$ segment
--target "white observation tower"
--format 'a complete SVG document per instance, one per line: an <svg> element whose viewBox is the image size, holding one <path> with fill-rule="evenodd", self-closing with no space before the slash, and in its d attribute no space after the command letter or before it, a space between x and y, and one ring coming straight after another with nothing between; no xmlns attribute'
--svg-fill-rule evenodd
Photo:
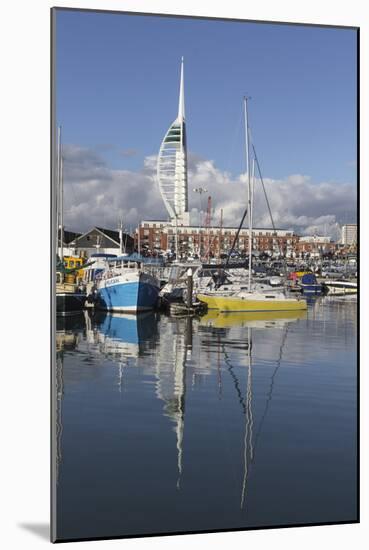
<svg viewBox="0 0 369 550"><path fill-rule="evenodd" d="M178 116L170 126L161 144L159 152L157 167L157 175L160 192L172 223L176 225L189 225L188 199L187 178L187 158L185 117L184 94L184 63L182 58L181 62L180 83Z"/></svg>

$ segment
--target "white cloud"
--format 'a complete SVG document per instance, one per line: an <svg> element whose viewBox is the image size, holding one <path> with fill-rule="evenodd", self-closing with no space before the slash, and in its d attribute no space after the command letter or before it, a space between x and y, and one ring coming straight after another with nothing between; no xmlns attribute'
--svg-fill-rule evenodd
<svg viewBox="0 0 369 550"><path fill-rule="evenodd" d="M116 228L121 215L126 227L135 226L140 219L167 219L167 214L161 198L156 180L156 155L146 157L141 171L114 170L108 167L96 151L70 145L64 147L65 201L65 222L68 229L86 230L95 225ZM337 184L329 182L313 183L307 175L293 174L282 180L265 179L264 183L276 227L292 228L302 234L325 233L335 236L338 223L356 218L356 187L352 184ZM193 221L197 223L199 218L198 212L200 208L199 194L193 192L193 188L204 187L208 190L202 197L201 209L205 212L208 196L212 196L212 205L214 210L213 223L218 225L220 218L220 212L223 208L223 225L238 225L247 202L247 179L244 173L233 179L229 173L219 170L213 161L190 154L188 163L189 203ZM260 180L255 181L254 226L272 227Z"/></svg>

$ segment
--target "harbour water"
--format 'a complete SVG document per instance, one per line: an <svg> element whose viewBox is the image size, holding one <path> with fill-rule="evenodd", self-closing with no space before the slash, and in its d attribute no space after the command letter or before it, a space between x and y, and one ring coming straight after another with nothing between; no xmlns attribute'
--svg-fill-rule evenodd
<svg viewBox="0 0 369 550"><path fill-rule="evenodd" d="M357 519L357 471L356 438L357 416L356 301L319 298L310 304L307 312L292 314L219 315L212 313L200 318L173 318L157 313L138 315L82 314L58 320L57 335L57 539L88 538L353 521Z"/></svg>

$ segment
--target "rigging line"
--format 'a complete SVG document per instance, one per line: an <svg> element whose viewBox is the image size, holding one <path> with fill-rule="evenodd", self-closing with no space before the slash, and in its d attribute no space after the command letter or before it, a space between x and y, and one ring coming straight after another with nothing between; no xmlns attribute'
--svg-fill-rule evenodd
<svg viewBox="0 0 369 550"><path fill-rule="evenodd" d="M274 387L274 383L276 375L281 365L282 355L283 350L287 337L289 325L287 324L280 348L279 356L277 360L277 365L271 377L271 382L269 391L267 395L267 400L265 406L264 412L260 422L259 428L255 436L254 452L256 449L258 440L262 430L263 425L267 415L272 397Z"/></svg>
<svg viewBox="0 0 369 550"><path fill-rule="evenodd" d="M264 183L259 163L254 144L252 142L252 147L259 174L263 189L269 213L274 231L276 231L276 230L269 202L266 192Z"/></svg>
<svg viewBox="0 0 369 550"><path fill-rule="evenodd" d="M237 241L244 221L247 214L248 208L245 209L245 210L239 226L234 239L233 242L232 246L229 252L228 253L226 261L224 268L228 268L226 267L228 266L230 257L235 247L235 245ZM249 260L250 262L250 257Z"/></svg>
<svg viewBox="0 0 369 550"><path fill-rule="evenodd" d="M234 385L244 414L246 415L246 405L242 396L238 379L236 375L234 374L233 370L233 366L230 361L227 351L225 349L225 345L226 344L222 343L222 349L224 356L224 360L228 368L227 369L231 376L234 382Z"/></svg>
<svg viewBox="0 0 369 550"><path fill-rule="evenodd" d="M230 361L227 351L225 349L225 345L223 342L222 347L225 362L228 368L228 371L233 379L236 391L244 414L246 418L244 442L244 475L242 485L241 500L240 507L243 509L246 492L246 486L248 474L248 461L247 457L248 439L251 447L251 459L253 459L252 434L253 420L251 406L251 369L249 364L246 398L246 404L243 398L240 388L239 382L233 371L233 366ZM250 340L248 343L248 353L251 353Z"/></svg>
<svg viewBox="0 0 369 550"><path fill-rule="evenodd" d="M259 163L254 144L252 142L252 147L260 178L269 213L271 220L272 225L275 236L277 236L277 234L275 225L270 206L265 187ZM284 273L287 277L287 273L286 258L284 258ZM277 243L280 254L281 250L278 239L277 238Z"/></svg>

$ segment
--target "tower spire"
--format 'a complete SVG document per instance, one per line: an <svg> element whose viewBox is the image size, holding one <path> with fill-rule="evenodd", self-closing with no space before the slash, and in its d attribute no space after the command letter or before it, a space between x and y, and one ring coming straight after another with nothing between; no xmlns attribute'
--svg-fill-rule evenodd
<svg viewBox="0 0 369 550"><path fill-rule="evenodd" d="M187 155L186 132L184 97L184 61L182 56L181 62L179 100L178 115L169 128L163 139L159 152L157 166L157 176L159 185L159 189L172 222L176 224L189 225L188 199L187 178Z"/></svg>
<svg viewBox="0 0 369 550"><path fill-rule="evenodd" d="M180 83L179 103L178 112L178 120L182 122L185 118L184 94L184 59L182 55L181 62Z"/></svg>

